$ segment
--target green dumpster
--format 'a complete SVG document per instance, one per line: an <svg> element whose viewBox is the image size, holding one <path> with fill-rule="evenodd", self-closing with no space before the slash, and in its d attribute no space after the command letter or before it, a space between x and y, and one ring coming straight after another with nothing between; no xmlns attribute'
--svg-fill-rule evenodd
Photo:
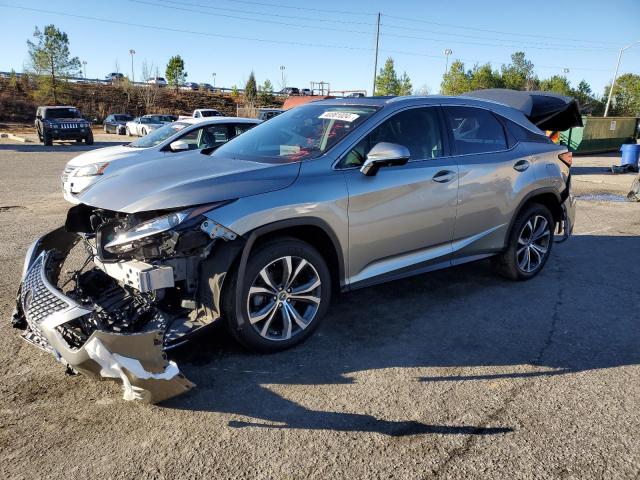
<svg viewBox="0 0 640 480"><path fill-rule="evenodd" d="M569 147L570 151L577 153L589 153L611 151L618 151L621 145L625 143L635 142L636 129L639 119L634 117L600 117L582 116L584 127L577 127L561 132L560 133L560 143Z"/></svg>

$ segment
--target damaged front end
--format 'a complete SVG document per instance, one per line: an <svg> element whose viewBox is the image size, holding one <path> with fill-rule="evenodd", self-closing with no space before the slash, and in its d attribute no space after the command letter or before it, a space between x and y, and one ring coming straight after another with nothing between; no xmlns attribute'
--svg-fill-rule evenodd
<svg viewBox="0 0 640 480"><path fill-rule="evenodd" d="M24 330L23 338L53 355L72 372L84 373L96 378L114 378L122 381L125 399L156 403L190 390L194 385L182 375L174 362L167 360L164 351L185 342L194 332L220 318L220 299L224 278L234 257L242 248L243 240L234 233L202 215L219 204L215 204L178 211L161 211L127 214L99 209L82 204L69 209L65 226L53 231L34 242L28 250L12 322L15 327Z"/></svg>

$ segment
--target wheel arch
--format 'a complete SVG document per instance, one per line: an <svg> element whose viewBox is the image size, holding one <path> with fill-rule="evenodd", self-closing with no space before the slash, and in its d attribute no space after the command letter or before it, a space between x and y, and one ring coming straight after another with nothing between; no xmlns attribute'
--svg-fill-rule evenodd
<svg viewBox="0 0 640 480"><path fill-rule="evenodd" d="M508 232L510 233L517 218L524 209L533 203L537 203L547 207L550 211L556 224L562 221L562 201L559 193L555 190L551 188L543 188L531 192L523 198L514 212L509 224ZM505 247L508 240L508 234L505 240Z"/></svg>

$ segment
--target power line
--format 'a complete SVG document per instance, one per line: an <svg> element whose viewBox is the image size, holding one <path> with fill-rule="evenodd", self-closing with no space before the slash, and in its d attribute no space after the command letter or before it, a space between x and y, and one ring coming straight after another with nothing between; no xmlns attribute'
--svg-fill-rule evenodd
<svg viewBox="0 0 640 480"><path fill-rule="evenodd" d="M204 12L180 6L170 5L159 5L155 3L143 0L130 0L131 2L141 4L187 12L202 14L210 16L235 19L267 24L272 24L292 27L297 28L314 29L364 35L371 35L372 32L353 30L347 30L340 28L335 28L326 26L308 25L271 20L264 18L252 18L226 14L222 13ZM578 47L574 46L566 47L559 45L548 46L532 45L517 45L501 43L482 43L459 40L444 39L392 33L378 33L383 36L415 40L421 40L441 43L497 47L521 49L526 48L540 50L588 51L601 49L606 50L611 50L603 47Z"/></svg>
<svg viewBox="0 0 640 480"><path fill-rule="evenodd" d="M32 8L0 3L0 7L47 14L80 19L147 29L189 34L218 38L224 38L282 45L290 45L306 47L322 48L372 52L375 48L359 47L348 45L334 45L277 40L215 33L143 24L118 20L89 16L49 10ZM385 52L403 55L431 58L441 58L441 56L428 54L417 52L412 52L384 49ZM478 60L460 59L464 61L480 63L483 62ZM588 70L584 68L569 66L572 70ZM541 66L541 68L549 68L560 69L564 67L557 67ZM594 71L608 71L608 69L590 69Z"/></svg>
<svg viewBox="0 0 640 480"><path fill-rule="evenodd" d="M367 22L361 22L350 20L327 19L323 18L313 18L291 15L287 15L271 12L257 12L231 8L221 7L197 3L176 1L174 0L158 0L158 1L175 5L184 6L190 6L212 10L218 10L236 13L259 15L268 15L279 18L292 19L296 20L311 21L334 23L350 25L363 25L370 26L375 25L375 23Z"/></svg>
<svg viewBox="0 0 640 480"><path fill-rule="evenodd" d="M247 0L225 0L230 2L271 7L278 8L283 8L296 10L311 11L323 13L334 13L352 15L358 15L375 16L376 14L359 11L330 10L322 9L318 9L305 6L306 7L300 7L292 5L287 5L272 3L251 1Z"/></svg>
<svg viewBox="0 0 640 480"><path fill-rule="evenodd" d="M390 15L385 15L385 17L412 22L414 22L441 26L443 27L456 28L464 30L469 30L507 35L518 36L526 36L536 38L545 38L565 41L584 42L584 39L576 39L564 37L550 36L535 34L528 34L520 32L518 33L494 30L450 24L446 23L436 22L413 18ZM617 45L617 42L597 42L602 44Z"/></svg>

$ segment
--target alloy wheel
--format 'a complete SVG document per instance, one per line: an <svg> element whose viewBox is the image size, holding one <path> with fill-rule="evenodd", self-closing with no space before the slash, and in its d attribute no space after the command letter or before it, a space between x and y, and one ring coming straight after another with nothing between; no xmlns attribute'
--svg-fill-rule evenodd
<svg viewBox="0 0 640 480"><path fill-rule="evenodd" d="M247 301L247 309L249 322L261 337L273 341L286 341L297 335L307 328L313 321L320 307L322 282L316 268L308 261L303 258L295 256L285 256L271 262L259 271L249 289Z"/></svg>
<svg viewBox="0 0 640 480"><path fill-rule="evenodd" d="M549 252L549 247L551 239L551 229L548 221L543 215L533 215L525 224L522 229L518 238L518 242L516 256L518 266L524 273L531 273L537 270L544 262Z"/></svg>

